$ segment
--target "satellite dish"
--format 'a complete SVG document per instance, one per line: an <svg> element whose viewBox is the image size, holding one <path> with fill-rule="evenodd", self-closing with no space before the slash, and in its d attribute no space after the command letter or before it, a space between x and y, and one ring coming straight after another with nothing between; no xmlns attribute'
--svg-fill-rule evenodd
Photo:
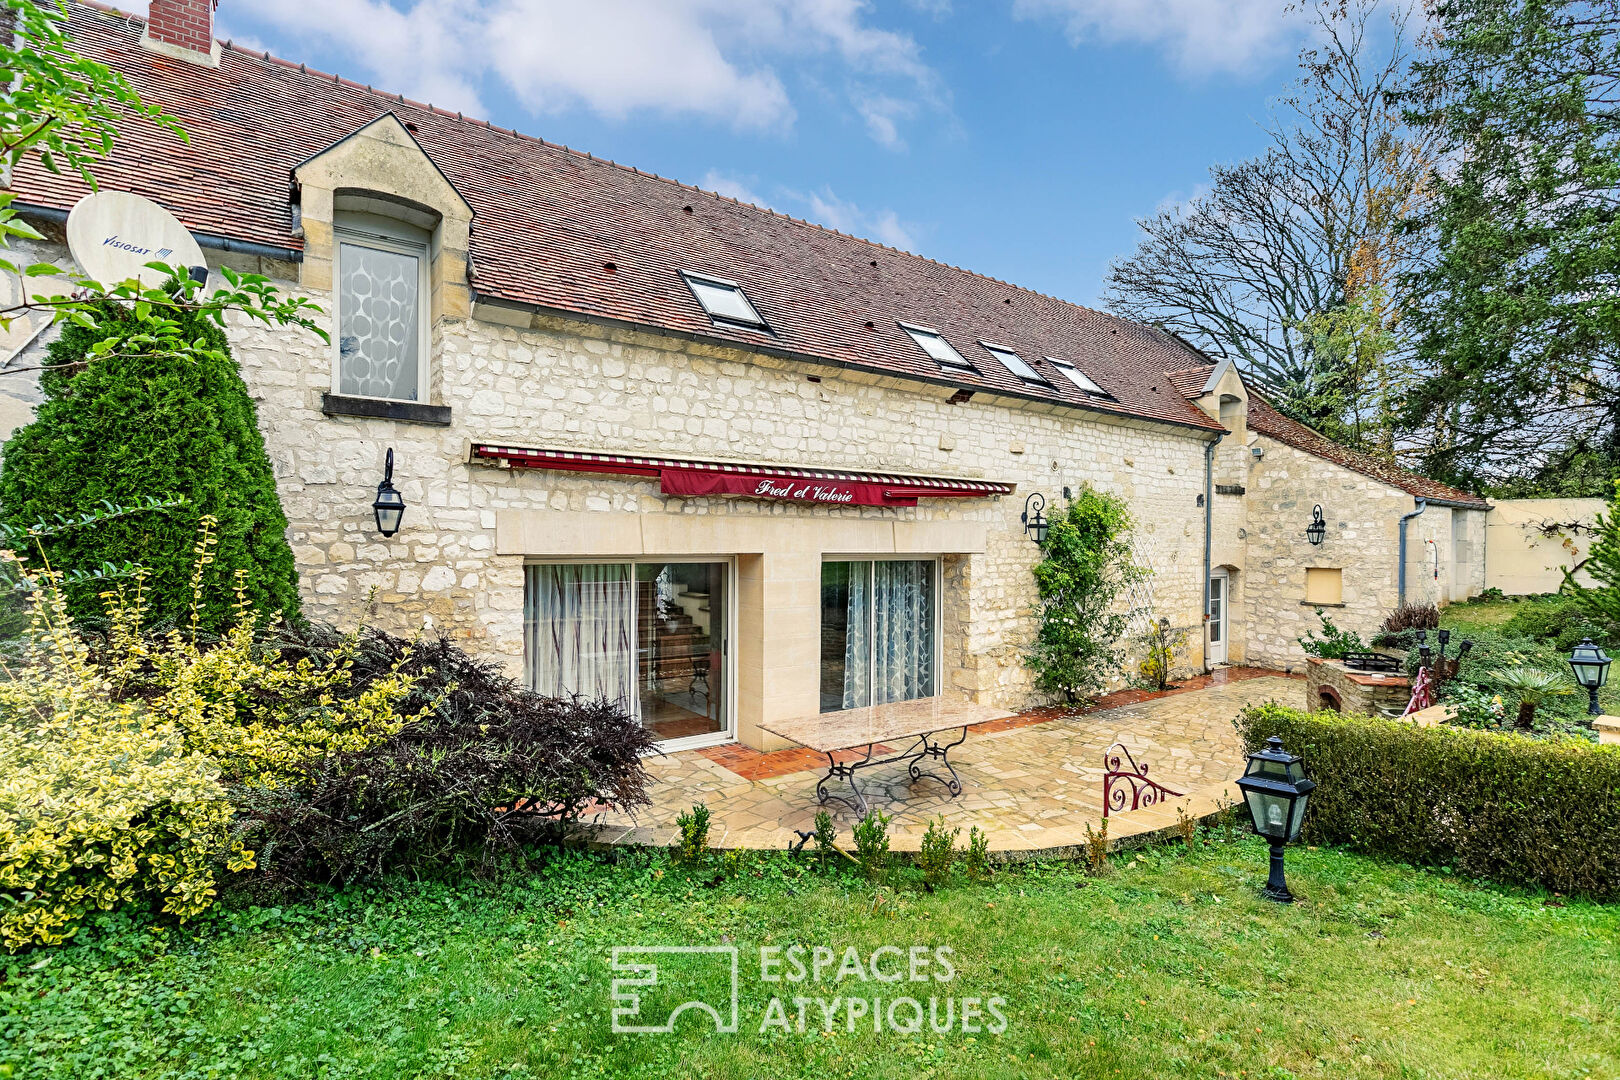
<svg viewBox="0 0 1620 1080"><path fill-rule="evenodd" d="M170 212L156 202L133 193L106 190L81 197L68 216L66 230L69 249L80 271L109 288L133 277L149 288L161 286L166 277L144 264L155 261L186 268L206 266L206 261L194 237Z"/></svg>

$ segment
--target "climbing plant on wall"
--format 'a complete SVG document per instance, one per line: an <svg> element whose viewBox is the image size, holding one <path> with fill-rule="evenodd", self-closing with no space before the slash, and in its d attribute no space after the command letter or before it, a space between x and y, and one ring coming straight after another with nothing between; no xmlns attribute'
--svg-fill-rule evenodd
<svg viewBox="0 0 1620 1080"><path fill-rule="evenodd" d="M1033 571L1037 586L1039 627L1026 659L1039 690L1070 703L1083 704L1098 693L1121 664L1119 644L1127 629L1128 616L1118 601L1132 584L1146 579L1152 571L1135 563L1128 538L1134 522L1123 498L1084 486L1061 513L1055 514L1042 547L1042 558Z"/></svg>

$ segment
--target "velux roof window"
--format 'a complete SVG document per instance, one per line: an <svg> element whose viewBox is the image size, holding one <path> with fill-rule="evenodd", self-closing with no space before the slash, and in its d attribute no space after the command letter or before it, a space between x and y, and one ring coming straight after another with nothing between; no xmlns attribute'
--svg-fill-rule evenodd
<svg viewBox="0 0 1620 1080"><path fill-rule="evenodd" d="M1047 360L1067 379L1083 392L1094 395L1106 397L1113 397L1085 374L1067 362L1048 357Z"/></svg>
<svg viewBox="0 0 1620 1080"><path fill-rule="evenodd" d="M901 322L900 325L925 352L944 368L965 371L978 371L975 367L965 358L938 332L934 330Z"/></svg>
<svg viewBox="0 0 1620 1080"><path fill-rule="evenodd" d="M1036 371L1015 352L1009 348L984 341L979 342L990 354L1013 374L1028 384L1041 385L1049 385L1047 380Z"/></svg>
<svg viewBox="0 0 1620 1080"><path fill-rule="evenodd" d="M737 283L723 279L704 276L683 272L682 276L706 313L717 323L767 329L767 325Z"/></svg>

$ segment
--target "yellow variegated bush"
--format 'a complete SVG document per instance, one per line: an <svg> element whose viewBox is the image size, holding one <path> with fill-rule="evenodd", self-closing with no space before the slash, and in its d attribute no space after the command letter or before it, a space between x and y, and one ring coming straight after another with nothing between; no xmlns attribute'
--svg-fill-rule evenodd
<svg viewBox="0 0 1620 1080"><path fill-rule="evenodd" d="M217 641L205 641L193 628L153 637L142 633L140 580L129 595L111 596L109 632L92 646L72 625L51 575L31 577L14 559L12 563L33 587L28 652L0 684L0 943L13 950L32 943L55 944L69 937L89 912L142 896L161 899L162 908L183 918L203 912L214 898L219 873L253 866L253 855L235 837L228 783L271 789L314 759L363 749L398 732L403 720L396 711L415 681L397 670L351 689L352 639L321 662L288 660L276 649L262 646L252 613L239 598L236 625ZM206 528L198 553L199 567L209 556Z"/></svg>

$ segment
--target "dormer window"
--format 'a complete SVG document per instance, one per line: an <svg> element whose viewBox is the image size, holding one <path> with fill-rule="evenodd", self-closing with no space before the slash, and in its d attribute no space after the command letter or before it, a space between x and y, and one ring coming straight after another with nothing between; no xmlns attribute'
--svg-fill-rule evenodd
<svg viewBox="0 0 1620 1080"><path fill-rule="evenodd" d="M1108 393L1081 371L1067 362L1048 357L1048 361L1055 367L1057 371L1076 387L1087 394L1106 397L1112 397Z"/></svg>
<svg viewBox="0 0 1620 1080"><path fill-rule="evenodd" d="M335 392L347 396L417 402L426 400L427 375L429 242L427 234L398 221L365 214L343 214L335 222L337 318Z"/></svg>
<svg viewBox="0 0 1620 1080"><path fill-rule="evenodd" d="M739 284L728 280L683 272L682 276L700 305L716 324L768 329L764 320L757 312Z"/></svg>
<svg viewBox="0 0 1620 1080"><path fill-rule="evenodd" d="M943 368L960 371L977 372L976 368L965 358L937 331L933 329L901 322L899 324L923 350Z"/></svg>
<svg viewBox="0 0 1620 1080"><path fill-rule="evenodd" d="M1008 370L1027 384L1039 386L1049 385L1048 381L1037 372L1012 349L986 341L980 341L981 346Z"/></svg>

